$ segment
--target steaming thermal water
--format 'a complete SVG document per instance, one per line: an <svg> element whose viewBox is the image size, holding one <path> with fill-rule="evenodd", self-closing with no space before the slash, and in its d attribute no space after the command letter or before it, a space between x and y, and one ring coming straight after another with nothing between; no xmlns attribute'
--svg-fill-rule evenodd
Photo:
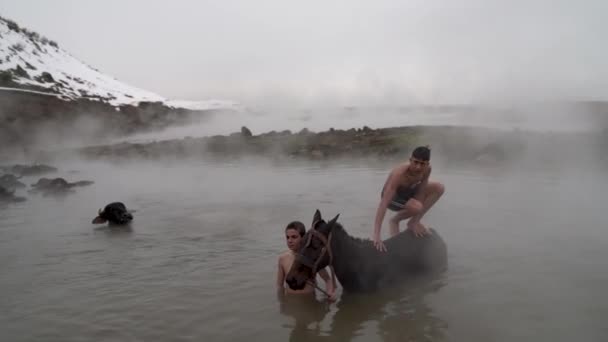
<svg viewBox="0 0 608 342"><path fill-rule="evenodd" d="M27 202L0 208L0 327L3 341L136 341L267 341L303 340L324 335L328 341L406 340L511 341L515 340L598 341L608 338L604 319L608 313L607 232L603 217L603 196L608 192L607 177L599 172L565 171L508 173L492 170L435 168L434 177L446 183L447 193L424 221L436 228L448 243L450 268L444 276L430 284L409 285L368 296L341 295L339 302L328 306L291 298L279 302L274 289L277 255L285 249L283 227L295 218L309 224L317 207L328 217L340 213L343 225L354 236L369 237L380 190L389 165L346 164L334 165L267 165L239 162L231 163L176 165L158 164L112 166L105 164L61 164L59 175L71 180L93 179L96 183L63 197L44 197L27 193ZM119 199L136 211L131 230L92 226L91 221L99 207Z"/></svg>
<svg viewBox="0 0 608 342"><path fill-rule="evenodd" d="M522 129L536 131L587 131L598 128L587 113L576 110L537 108L531 107L507 114L497 109L478 110L479 112L447 110L438 110L431 112L423 110L378 109L374 108L335 109L329 108L312 110L258 111L224 112L215 114L198 124L170 127L160 132L136 134L125 138L117 139L113 142L144 142L191 137L211 136L218 134L226 135L240 131L241 126L246 126L255 134L267 133L273 130L277 131L290 130L294 133L306 128L315 132L324 131L331 128L340 129L360 128L370 125L370 116L374 118L372 128L418 125L456 125L478 126L499 129Z"/></svg>

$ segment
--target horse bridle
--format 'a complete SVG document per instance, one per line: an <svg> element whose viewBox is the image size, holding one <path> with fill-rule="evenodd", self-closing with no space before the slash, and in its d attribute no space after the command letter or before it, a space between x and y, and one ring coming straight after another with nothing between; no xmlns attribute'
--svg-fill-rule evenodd
<svg viewBox="0 0 608 342"><path fill-rule="evenodd" d="M312 270L312 275L317 274L317 269L326 252L329 256L329 264L330 266L333 260L333 256L331 252L331 231L328 237L320 233L315 229L315 225L322 220L314 221L313 223L309 231L309 234L305 244L304 243L304 248L308 247L312 241L312 235L316 236L323 244L323 248L321 248L321 253L317 259L313 262L302 254L298 253L298 256L300 263L311 268Z"/></svg>
<svg viewBox="0 0 608 342"><path fill-rule="evenodd" d="M316 224L322 220L318 220L313 222L309 231L309 234L304 246L304 247L308 247L311 243L313 235L320 239L324 246L322 247L321 252L317 259L313 262L305 256L299 253L297 255L300 263L312 269L313 279L316 274L318 270L318 266L323 259L326 253L327 253L329 257L329 261L328 265L330 266L331 272L332 283L335 283L335 272L332 265L333 259L333 255L331 249L331 244L332 232L330 232L327 238L322 234L315 229ZM319 288L314 281L308 280L312 285L324 293L329 296L323 289Z"/></svg>

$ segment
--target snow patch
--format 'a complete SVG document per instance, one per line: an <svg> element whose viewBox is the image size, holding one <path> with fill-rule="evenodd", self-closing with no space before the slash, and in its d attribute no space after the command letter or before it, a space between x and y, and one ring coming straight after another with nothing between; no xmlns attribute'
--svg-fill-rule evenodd
<svg viewBox="0 0 608 342"><path fill-rule="evenodd" d="M127 105L137 105L141 102L161 102L171 107L198 110L221 109L230 109L237 110L240 106L234 102L221 100L199 101L185 101L169 100L155 93L126 84L111 77L80 61L53 42L37 34L18 27L13 23L0 17L0 72L12 71L14 82L24 86L34 86L48 91L38 91L39 94L56 94L65 99L73 100L84 98L105 102L114 106ZM16 88L2 88L2 90L12 90Z"/></svg>

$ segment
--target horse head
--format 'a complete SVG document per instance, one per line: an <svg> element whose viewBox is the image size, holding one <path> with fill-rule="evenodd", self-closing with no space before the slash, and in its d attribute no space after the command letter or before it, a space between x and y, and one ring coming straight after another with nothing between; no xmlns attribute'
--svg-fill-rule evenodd
<svg viewBox="0 0 608 342"><path fill-rule="evenodd" d="M303 243L300 247L295 259L286 277L286 281L290 288L294 290L303 289L309 281L313 281L317 272L322 269L331 264L333 256L331 246L331 237L332 231L337 221L339 214L328 222L323 219L319 210L317 209L314 215L311 227L304 236Z"/></svg>

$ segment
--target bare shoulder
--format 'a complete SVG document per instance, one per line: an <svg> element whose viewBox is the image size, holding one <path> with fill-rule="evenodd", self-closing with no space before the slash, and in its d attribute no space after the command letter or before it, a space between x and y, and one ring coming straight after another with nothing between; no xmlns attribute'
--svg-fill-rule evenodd
<svg viewBox="0 0 608 342"><path fill-rule="evenodd" d="M292 252L288 250L280 255L279 257L278 264L285 273L287 273L291 267L295 259L295 258Z"/></svg>
<svg viewBox="0 0 608 342"><path fill-rule="evenodd" d="M289 250L287 250L280 255L278 260L280 264L284 265L288 265L290 266L294 259L294 257L293 252L292 252Z"/></svg>
<svg viewBox="0 0 608 342"><path fill-rule="evenodd" d="M406 170L409 166L410 165L409 161L405 161L395 166L393 170L397 172L402 172Z"/></svg>
<svg viewBox="0 0 608 342"><path fill-rule="evenodd" d="M391 174L391 178L393 178L401 176L407 169L409 165L409 163L408 162L404 162L393 167L390 174Z"/></svg>
<svg viewBox="0 0 608 342"><path fill-rule="evenodd" d="M400 183L402 177L406 172L409 166L409 162L405 162L395 166L392 170L390 176L390 180L395 184Z"/></svg>

